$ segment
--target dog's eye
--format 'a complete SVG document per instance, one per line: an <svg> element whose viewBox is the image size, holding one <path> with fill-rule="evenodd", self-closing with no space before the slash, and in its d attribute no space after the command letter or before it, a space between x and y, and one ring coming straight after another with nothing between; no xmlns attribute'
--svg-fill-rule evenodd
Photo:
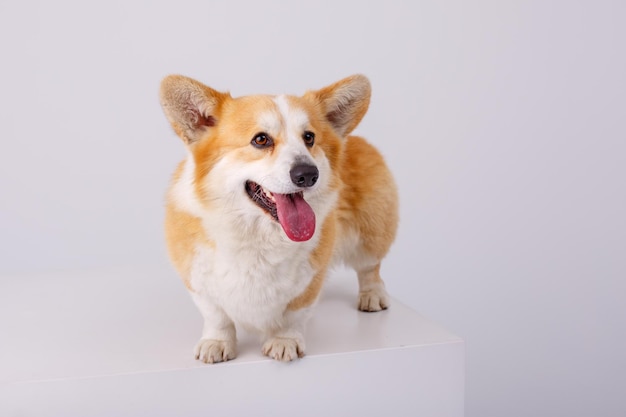
<svg viewBox="0 0 626 417"><path fill-rule="evenodd" d="M273 145L273 141L269 135L263 132L259 133L257 133L252 140L251 143L254 146L261 149L263 148L267 148Z"/></svg>
<svg viewBox="0 0 626 417"><path fill-rule="evenodd" d="M302 136L303 139L305 144L309 147L313 146L313 145L315 141L315 135L313 132L309 131L305 131Z"/></svg>

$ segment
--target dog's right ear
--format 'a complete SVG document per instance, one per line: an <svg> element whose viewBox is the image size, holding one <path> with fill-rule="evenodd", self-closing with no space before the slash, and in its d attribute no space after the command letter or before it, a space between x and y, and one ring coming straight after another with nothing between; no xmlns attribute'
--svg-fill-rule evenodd
<svg viewBox="0 0 626 417"><path fill-rule="evenodd" d="M160 93L160 101L165 114L176 133L186 144L190 144L200 139L211 127L215 126L218 121L217 115L222 104L226 99L230 98L230 94L216 91L190 78L179 75L169 75L161 82Z"/></svg>

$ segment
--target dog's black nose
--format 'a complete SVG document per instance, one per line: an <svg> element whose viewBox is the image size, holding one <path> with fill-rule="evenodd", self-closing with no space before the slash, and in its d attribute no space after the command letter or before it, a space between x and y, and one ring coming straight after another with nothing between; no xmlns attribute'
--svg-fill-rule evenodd
<svg viewBox="0 0 626 417"><path fill-rule="evenodd" d="M299 164L294 166L293 166L290 172L291 179L294 184L300 187L310 187L314 185L317 181L319 177L319 172L316 166L307 164Z"/></svg>

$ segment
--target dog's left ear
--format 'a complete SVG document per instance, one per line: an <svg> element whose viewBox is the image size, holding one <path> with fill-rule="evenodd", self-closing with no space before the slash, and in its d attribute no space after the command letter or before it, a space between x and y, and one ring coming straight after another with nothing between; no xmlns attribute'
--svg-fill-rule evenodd
<svg viewBox="0 0 626 417"><path fill-rule="evenodd" d="M343 79L331 85L316 91L310 91L305 94L305 97L311 97L321 105L327 119L339 135L344 137L354 130L365 114L369 105L371 93L371 86L368 78L363 75L358 74Z"/></svg>

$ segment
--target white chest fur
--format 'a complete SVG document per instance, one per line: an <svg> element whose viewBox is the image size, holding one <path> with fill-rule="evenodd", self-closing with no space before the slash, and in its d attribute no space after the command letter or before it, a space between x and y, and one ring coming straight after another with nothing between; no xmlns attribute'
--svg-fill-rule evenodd
<svg viewBox="0 0 626 417"><path fill-rule="evenodd" d="M190 282L195 298L200 298L220 309L231 320L241 326L263 332L281 326L288 303L304 292L316 272L309 262L310 255L319 242L320 234L319 227L312 238L305 242L294 242L288 239L279 225L247 200L247 196L242 195L238 198L221 199L224 203L211 208L201 205L194 192L194 163L191 157L186 161L180 176L171 189L170 196L177 208L202 219L205 234L212 244L200 244L196 246L190 272ZM321 224L337 197L332 192L326 201L318 202L314 196L310 202L316 212L317 221ZM226 175L218 175L222 171L217 167L207 184L210 188L218 190L233 179Z"/></svg>
<svg viewBox="0 0 626 417"><path fill-rule="evenodd" d="M249 329L264 332L281 325L285 310L289 302L303 292L315 273L308 260L308 251L297 247L295 243L285 242L281 245L268 245L268 241L262 242L253 238L239 245L217 244L215 248L202 245L197 247L191 270L191 285L199 297L208 298L211 303L222 309L227 316L237 324Z"/></svg>

